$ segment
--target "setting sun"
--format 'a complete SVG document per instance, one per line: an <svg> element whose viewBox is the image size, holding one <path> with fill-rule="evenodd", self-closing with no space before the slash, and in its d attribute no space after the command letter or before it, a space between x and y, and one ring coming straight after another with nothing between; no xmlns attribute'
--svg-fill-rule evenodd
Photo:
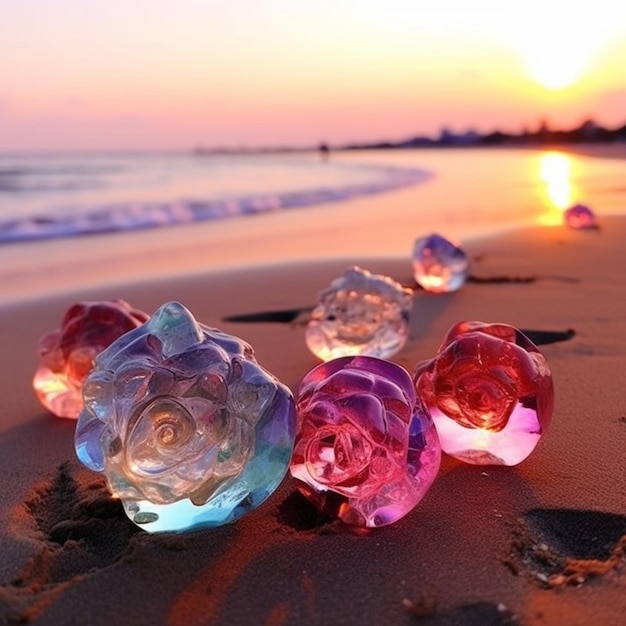
<svg viewBox="0 0 626 626"><path fill-rule="evenodd" d="M587 65L584 55L578 51L574 52L570 49L558 49L554 43L543 49L539 47L535 50L530 51L527 55L526 62L527 71L530 77L544 87L551 90L558 90L574 84L583 74Z"/></svg>
<svg viewBox="0 0 626 626"><path fill-rule="evenodd" d="M592 70L593 62L612 35L613 26L605 21L599 22L597 16L586 12L568 11L566 15L562 11L553 9L534 13L520 13L507 30L512 45L518 52L528 76L542 86L550 90L560 90L576 83Z"/></svg>

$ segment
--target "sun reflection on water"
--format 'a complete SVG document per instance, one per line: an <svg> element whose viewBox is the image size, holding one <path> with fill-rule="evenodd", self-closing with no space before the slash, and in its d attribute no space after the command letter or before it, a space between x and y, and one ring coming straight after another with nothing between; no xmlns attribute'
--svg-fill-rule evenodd
<svg viewBox="0 0 626 626"><path fill-rule="evenodd" d="M572 181L572 160L568 155L550 150L539 157L539 177L543 184L542 193L547 201L546 211L538 218L540 224L549 226L560 225L563 221L563 211L571 206L574 193Z"/></svg>

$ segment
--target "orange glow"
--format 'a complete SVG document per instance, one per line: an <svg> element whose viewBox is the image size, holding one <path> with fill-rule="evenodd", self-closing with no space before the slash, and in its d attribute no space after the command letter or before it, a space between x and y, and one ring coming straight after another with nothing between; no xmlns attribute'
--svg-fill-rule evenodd
<svg viewBox="0 0 626 626"><path fill-rule="evenodd" d="M572 160L567 154L552 151L542 154L539 158L539 178L545 185L544 190L545 196L548 201L548 210L539 217L539 223L548 226L560 225L563 221L563 211L572 205L573 187L571 179Z"/></svg>
<svg viewBox="0 0 626 626"><path fill-rule="evenodd" d="M571 174L571 162L570 157L565 154L557 152L547 152L540 157L540 179L546 183L546 194L554 206L560 209L564 209L571 205L571 193L572 193L570 180Z"/></svg>
<svg viewBox="0 0 626 626"><path fill-rule="evenodd" d="M445 287L449 283L451 271L440 268L433 268L429 271L434 272L438 271L438 274L428 274L421 277L422 287L428 291L439 293L443 292Z"/></svg>

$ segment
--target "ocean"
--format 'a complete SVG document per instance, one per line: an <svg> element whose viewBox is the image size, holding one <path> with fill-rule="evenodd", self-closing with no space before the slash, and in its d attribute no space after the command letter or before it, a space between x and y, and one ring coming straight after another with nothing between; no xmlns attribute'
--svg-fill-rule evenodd
<svg viewBox="0 0 626 626"><path fill-rule="evenodd" d="M430 230L452 230L473 235L526 224L558 222L563 209L577 202L590 204L597 213L626 213L626 160L580 156L548 150L500 149L420 149L332 153L328 159L317 153L247 154L197 154L193 153L26 155L0 155L0 244L75 237L91 234L129 231L276 212L298 210L370 196L419 185L423 202L416 204L412 213Z"/></svg>
<svg viewBox="0 0 626 626"><path fill-rule="evenodd" d="M437 232L462 245L470 239L526 226L556 226L563 222L563 209L575 203L585 203L597 214L601 230L605 214L626 214L626 159L597 157L540 149L483 149L477 148L332 152L326 161L314 153L223 155L168 154L35 156L31 155L0 157L0 306L22 300L110 285L280 264L342 259L347 264L381 258L406 258L408 267L415 238ZM601 152L626 156L625 146L602 147Z"/></svg>
<svg viewBox="0 0 626 626"><path fill-rule="evenodd" d="M162 154L9 155L0 156L0 243L27 241L119 231L126 231L307 207L385 192L426 181L433 175L421 167L338 162L314 153L216 155L218 154Z"/></svg>

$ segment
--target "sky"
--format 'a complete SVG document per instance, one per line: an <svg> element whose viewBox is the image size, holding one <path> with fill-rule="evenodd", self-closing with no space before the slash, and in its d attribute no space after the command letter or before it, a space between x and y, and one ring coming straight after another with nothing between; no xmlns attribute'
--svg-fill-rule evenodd
<svg viewBox="0 0 626 626"><path fill-rule="evenodd" d="M544 118L554 128L571 128L590 118L610 128L626 124L626 3L613 0L526 3L484 0L5 0L0 5L0 151L139 150L217 147L299 146L402 139L417 135L437 136L443 126L456 132L535 129Z"/></svg>

